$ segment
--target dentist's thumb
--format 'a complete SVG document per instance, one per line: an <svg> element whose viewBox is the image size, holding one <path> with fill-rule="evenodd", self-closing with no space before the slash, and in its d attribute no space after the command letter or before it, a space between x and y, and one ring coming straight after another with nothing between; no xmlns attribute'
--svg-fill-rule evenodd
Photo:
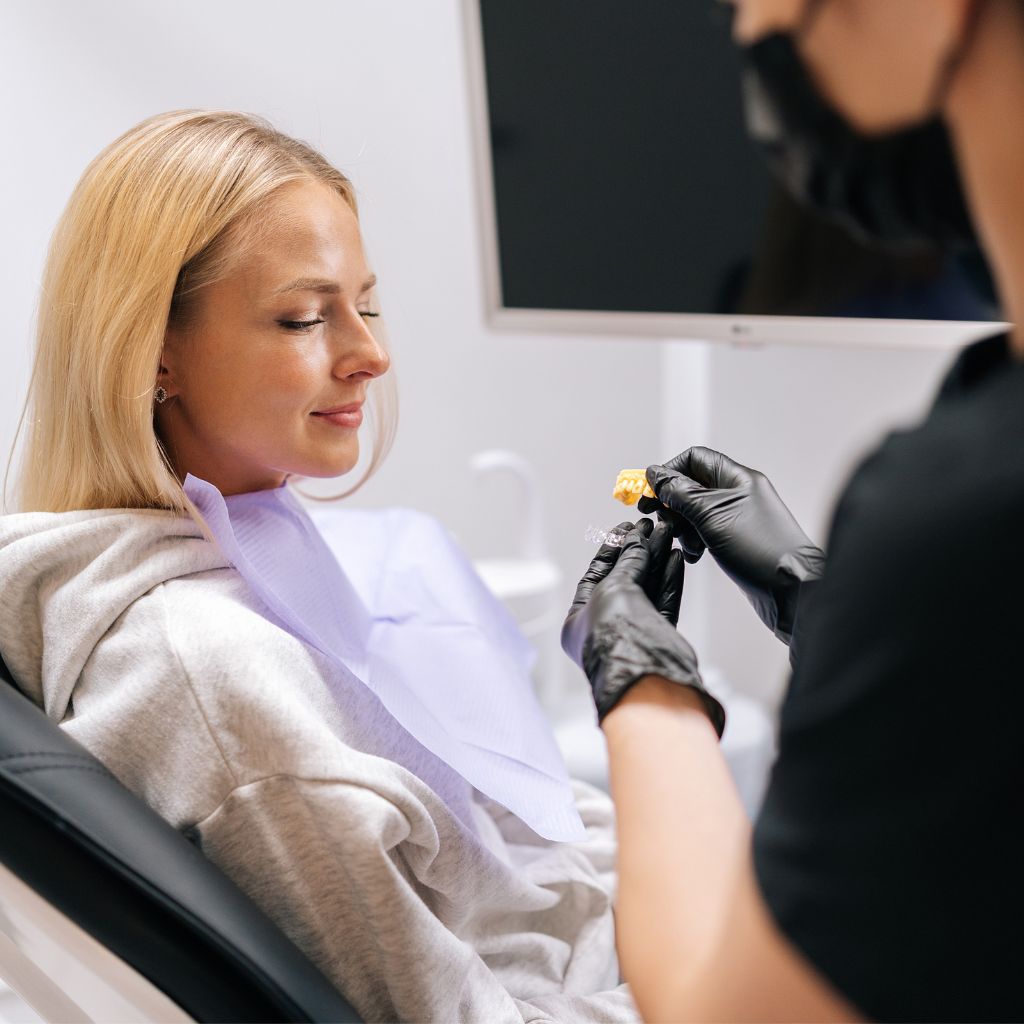
<svg viewBox="0 0 1024 1024"><path fill-rule="evenodd" d="M646 477L657 498L640 498L637 509L645 514L657 513L660 519L668 523L680 541L685 559L692 564L698 561L706 548L706 544L699 531L698 524L703 518L702 514L708 489L690 477L659 464L647 466Z"/></svg>

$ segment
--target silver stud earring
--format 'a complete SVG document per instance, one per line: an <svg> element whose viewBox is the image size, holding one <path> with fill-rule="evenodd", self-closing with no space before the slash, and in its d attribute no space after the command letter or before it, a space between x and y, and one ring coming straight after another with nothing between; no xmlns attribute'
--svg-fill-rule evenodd
<svg viewBox="0 0 1024 1024"><path fill-rule="evenodd" d="M168 397L168 393L165 387L159 384L155 389L153 395L156 402L160 404L164 403Z"/></svg>

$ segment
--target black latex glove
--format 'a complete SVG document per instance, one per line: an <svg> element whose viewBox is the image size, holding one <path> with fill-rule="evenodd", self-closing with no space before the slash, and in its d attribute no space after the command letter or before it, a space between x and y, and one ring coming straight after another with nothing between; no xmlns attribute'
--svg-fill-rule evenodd
<svg viewBox="0 0 1024 1024"><path fill-rule="evenodd" d="M681 599L684 563L679 550L672 550L672 530L667 526L642 519L638 524L623 523L615 530L628 535L621 548L606 544L601 547L580 582L562 630L562 647L573 661L582 668L590 681L600 722L633 684L650 674L697 691L719 736L724 730L725 710L704 688L693 649L676 629Z"/></svg>
<svg viewBox="0 0 1024 1024"><path fill-rule="evenodd" d="M743 590L760 618L785 644L791 642L801 584L821 576L825 554L808 539L765 475L739 464L720 453L704 447L692 447L663 465L654 465L647 468L647 478L658 499L642 498L638 506L641 512L655 512L679 534L687 562L697 562L706 547L721 567Z"/></svg>

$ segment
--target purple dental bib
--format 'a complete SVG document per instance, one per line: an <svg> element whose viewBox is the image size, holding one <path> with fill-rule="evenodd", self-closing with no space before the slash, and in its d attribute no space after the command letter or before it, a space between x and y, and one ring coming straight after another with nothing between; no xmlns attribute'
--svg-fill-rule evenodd
<svg viewBox="0 0 1024 1024"><path fill-rule="evenodd" d="M203 516L222 551L279 624L315 648L373 693L403 729L482 793L509 809L537 834L551 840L574 841L585 837L564 763L547 720L536 699L529 674L533 651L504 607L488 591L462 553L438 522L410 510L369 511L330 509L316 511L316 523L286 486L224 498L216 487L189 474L183 488Z"/></svg>

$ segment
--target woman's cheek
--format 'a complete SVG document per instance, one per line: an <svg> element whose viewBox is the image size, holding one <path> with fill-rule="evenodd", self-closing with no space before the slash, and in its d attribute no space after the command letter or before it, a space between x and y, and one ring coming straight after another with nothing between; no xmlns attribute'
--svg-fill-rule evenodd
<svg viewBox="0 0 1024 1024"><path fill-rule="evenodd" d="M317 376L315 361L308 359L278 359L268 367L264 375L266 398L271 401L276 397L284 401L299 401L306 406L315 400L317 390L316 386Z"/></svg>

